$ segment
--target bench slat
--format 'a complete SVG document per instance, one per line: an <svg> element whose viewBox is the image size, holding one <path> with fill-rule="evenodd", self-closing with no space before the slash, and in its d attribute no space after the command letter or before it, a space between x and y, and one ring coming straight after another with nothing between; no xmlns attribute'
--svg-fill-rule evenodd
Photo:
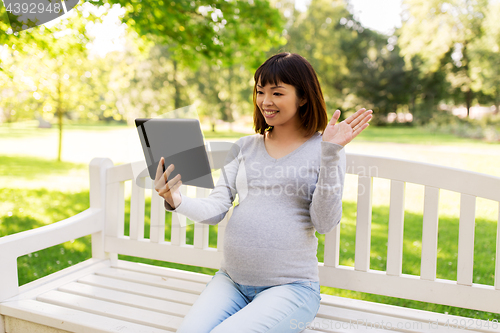
<svg viewBox="0 0 500 333"><path fill-rule="evenodd" d="M194 223L194 239L193 244L195 248L204 249L209 247L209 225L200 223ZM209 195L210 191L209 189L196 187L196 198L205 198Z"/></svg>
<svg viewBox="0 0 500 333"><path fill-rule="evenodd" d="M497 228L496 247L496 261L495 276L495 280L494 285L496 290L500 290L500 203L499 201L498 210Z"/></svg>
<svg viewBox="0 0 500 333"><path fill-rule="evenodd" d="M381 333L386 333L391 332L386 330L373 329L362 327L356 327L348 323L336 320L324 318L316 317L307 327L311 330L305 330L301 333L307 332L314 333L320 332L331 333L364 333L368 332Z"/></svg>
<svg viewBox="0 0 500 333"><path fill-rule="evenodd" d="M8 300L9 301L17 301L36 298L40 294L54 289L63 284L69 283L87 275L92 274L98 269L106 267L109 267L110 260L106 260L92 259L92 258L82 262L78 263L74 265L21 286L19 289L20 294Z"/></svg>
<svg viewBox="0 0 500 333"><path fill-rule="evenodd" d="M146 165L144 161L140 161L138 162L130 163L114 166L107 169L107 184L118 183L125 181L125 180L134 179L133 170L138 167L139 168Z"/></svg>
<svg viewBox="0 0 500 333"><path fill-rule="evenodd" d="M106 230L105 235L113 237L119 237L124 235L124 219L125 215L124 210L124 182L116 182L107 185L106 198L106 212L105 216L106 222L105 226Z"/></svg>
<svg viewBox="0 0 500 333"><path fill-rule="evenodd" d="M500 313L500 304L497 299L500 299L500 291L495 290L493 286L474 284L472 286L459 285L454 281L438 279L434 281L422 280L417 276L404 274L400 277L387 275L386 273L374 270L367 272L356 271L352 267L340 266L336 268L324 266L319 268L320 281L322 285L332 287L407 299L453 306L497 313Z"/></svg>
<svg viewBox="0 0 500 333"><path fill-rule="evenodd" d="M125 237L121 238L105 237L105 250L111 253L117 253L130 256L146 258L172 262L176 262L187 265L207 267L215 269L219 269L222 258L222 253L213 248L207 248L203 250L195 248L193 245L175 246L169 242L155 243L147 241L133 241Z"/></svg>
<svg viewBox="0 0 500 333"><path fill-rule="evenodd" d="M113 268L104 268L97 271L96 275L104 276L120 280L139 283L181 291L188 292L195 294L200 294L205 287L204 283L195 282L177 279L169 277L148 274Z"/></svg>
<svg viewBox="0 0 500 333"><path fill-rule="evenodd" d="M156 312L148 311L143 309L99 300L53 290L37 297L38 301L61 306L73 309L108 317L142 325L154 327L171 331L175 331L180 325L183 319L182 317L174 316Z"/></svg>
<svg viewBox="0 0 500 333"><path fill-rule="evenodd" d="M187 219L186 216L180 214L176 212L172 212L171 225L171 244L177 246L181 246L186 244L186 223ZM187 188L185 185L181 185L180 189L181 195L187 196Z"/></svg>
<svg viewBox="0 0 500 333"><path fill-rule="evenodd" d="M327 331L321 331L314 329L316 330L312 330L306 329L301 332L302 333L327 333Z"/></svg>
<svg viewBox="0 0 500 333"><path fill-rule="evenodd" d="M387 274L390 275L400 276L402 272L403 244L404 226L404 214L405 192L405 183L400 181L392 180L391 182L390 197L390 205L388 238L387 257Z"/></svg>
<svg viewBox="0 0 500 333"><path fill-rule="evenodd" d="M471 323L470 318L466 318L452 315L421 310L386 304L377 303L373 302L336 296L322 294L321 306L332 306L331 311L335 311L336 308L344 308L358 311L362 314L367 313L392 317L398 319L405 319L410 322L416 322L425 323L423 332L433 332L436 330L446 332L453 327L453 323L458 326L461 320L467 320L468 327L465 331L484 332L500 332L500 324L493 328L492 322L474 319L474 323ZM436 323L442 326L438 328ZM428 323L431 322L430 329ZM446 322L450 324L448 328ZM459 330L463 333L464 329Z"/></svg>
<svg viewBox="0 0 500 333"><path fill-rule="evenodd" d="M358 178L358 192L357 209L356 230L355 253L355 269L359 271L368 271L370 266L370 255L371 233L372 207L372 187L373 181L372 177L360 176Z"/></svg>
<svg viewBox="0 0 500 333"><path fill-rule="evenodd" d="M144 237L144 228L145 206L145 191L146 179L142 177L135 180L137 181L132 180L132 191L130 205L130 238L134 240L143 239Z"/></svg>
<svg viewBox="0 0 500 333"><path fill-rule="evenodd" d="M381 333L386 333L391 332L387 330L383 330L375 328L371 328L359 325L353 325L348 321L334 319L321 316L318 310L318 314L312 322L308 327L311 328L310 332L318 332L339 333L364 333L368 332ZM322 305L319 309L321 310Z"/></svg>
<svg viewBox="0 0 500 333"><path fill-rule="evenodd" d="M384 314L375 314L346 308L330 306L330 305L321 304L320 308L317 315L317 318L331 319L341 323L351 324L352 331L360 330L368 330L372 331L372 329L376 332L401 331L396 328L400 327L404 329L406 327L412 327L413 321L403 318L399 318ZM406 332L419 332L419 330L412 330L410 329ZM426 332L426 330L420 330L420 332Z"/></svg>
<svg viewBox="0 0 500 333"><path fill-rule="evenodd" d="M118 260L117 264L112 266L116 268L138 272L151 274L171 277L173 278L195 282L206 284L212 279L211 275L181 270L170 268L151 265L138 263L122 260Z"/></svg>
<svg viewBox="0 0 500 333"><path fill-rule="evenodd" d="M438 214L439 198L439 189L434 187L425 186L424 197L424 206L423 223L422 240L421 263L421 273L420 275L422 279L432 281L436 279L438 232L438 222L439 218Z"/></svg>
<svg viewBox="0 0 500 333"><path fill-rule="evenodd" d="M183 304L192 305L198 297L198 295L192 293L182 292L181 291L141 284L141 283L125 281L96 275L89 275L78 280L78 282L109 289L128 292L134 294L150 297L178 302Z"/></svg>
<svg viewBox="0 0 500 333"><path fill-rule="evenodd" d="M129 333L164 333L165 330L160 329L149 326L140 325L122 320L102 316L42 302L31 300L24 300L5 303L0 304L0 309L3 314L16 318L64 330L75 332L110 333L110 332Z"/></svg>
<svg viewBox="0 0 500 333"><path fill-rule="evenodd" d="M164 242L165 238L165 215L166 213L164 205L164 199L157 194L156 190L152 189L151 206L150 232L150 242L157 243Z"/></svg>
<svg viewBox="0 0 500 333"><path fill-rule="evenodd" d="M90 285L76 282L73 283L67 284L59 288L59 291L101 300L108 302L131 306L147 310L151 310L167 314L185 317L191 307L184 304L133 294Z"/></svg>
<svg viewBox="0 0 500 333"><path fill-rule="evenodd" d="M324 248L324 265L327 266L336 267L339 265L340 247L340 232L341 228L339 224L331 231L325 235Z"/></svg>
<svg viewBox="0 0 500 333"><path fill-rule="evenodd" d="M327 319L333 320L333 326L327 327L333 329L332 332L337 332L337 328L349 328L349 332L367 331L374 332L418 332L422 333L433 332L439 332L462 333L465 328L453 327L461 324L459 320L463 320L461 325L469 325L466 332L492 332L492 331L479 329L479 327L483 327L486 322L484 321L479 325L474 326L471 322L467 322L467 318L439 314L431 312L425 312L421 315L405 317L398 316L398 307L394 307L394 312L377 312L378 304L373 304L371 307L374 311L366 311L366 307L355 307L349 308L322 302L316 320L321 322ZM325 330L325 325L317 327ZM492 326L490 321L490 327Z"/></svg>
<svg viewBox="0 0 500 333"><path fill-rule="evenodd" d="M381 157L349 153L346 157L348 167L346 172L368 177L377 177L396 180L435 187L456 192L463 193L496 201L500 201L500 177L483 174L471 171L412 161L401 160L394 158Z"/></svg>
<svg viewBox="0 0 500 333"><path fill-rule="evenodd" d="M473 279L474 249L475 218L476 197L462 193L460 203L459 237L458 244L457 280L457 284L471 286Z"/></svg>

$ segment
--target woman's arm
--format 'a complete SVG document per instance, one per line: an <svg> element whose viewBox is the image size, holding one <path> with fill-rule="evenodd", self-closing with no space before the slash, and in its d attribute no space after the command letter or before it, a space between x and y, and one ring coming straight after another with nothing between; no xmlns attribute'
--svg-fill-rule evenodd
<svg viewBox="0 0 500 333"><path fill-rule="evenodd" d="M365 129L369 126L368 122L372 119L372 111L362 108L352 115L343 121L337 124L340 114L339 109L335 112L331 120L323 133L321 145L321 155L320 170L317 184L315 189L310 207L310 213L312 222L318 232L322 234L326 233L332 230L340 221L342 213L342 197L346 168L346 160L344 146L350 142Z"/></svg>
<svg viewBox="0 0 500 333"><path fill-rule="evenodd" d="M186 217L195 222L214 225L220 222L225 216L228 211L232 206L236 193L235 181L239 165L238 153L239 155L241 141L238 139L227 154L224 165L221 169L221 175L216 185L207 198L193 198L183 195L178 192L181 199L175 210L165 199L165 209L168 211L174 211L186 216Z"/></svg>
<svg viewBox="0 0 500 333"><path fill-rule="evenodd" d="M342 197L346 168L346 159L344 147L340 145L323 141L321 144L321 152L320 169L316 186L312 197L312 201L310 205L310 212L311 220L316 230L321 234L331 231L340 221L342 214Z"/></svg>

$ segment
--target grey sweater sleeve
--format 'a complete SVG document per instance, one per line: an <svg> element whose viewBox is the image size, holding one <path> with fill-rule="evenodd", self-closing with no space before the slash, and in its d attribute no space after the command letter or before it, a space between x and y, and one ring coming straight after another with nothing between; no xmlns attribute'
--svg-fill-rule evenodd
<svg viewBox="0 0 500 333"><path fill-rule="evenodd" d="M181 194L182 199L181 204L174 210L165 200L164 204L167 211L175 211L185 216L192 221L206 224L215 225L221 221L232 206L236 193L236 188L235 183L240 161L239 162L238 156L240 149L237 141L231 148L226 157L224 165L221 169L220 177L216 185L207 198L192 198Z"/></svg>
<svg viewBox="0 0 500 333"><path fill-rule="evenodd" d="M321 143L321 151L320 170L317 183L312 197L312 201L310 205L310 214L312 223L317 231L321 234L329 233L340 221L342 214L342 197L346 167L346 160L344 147L340 145L323 141Z"/></svg>

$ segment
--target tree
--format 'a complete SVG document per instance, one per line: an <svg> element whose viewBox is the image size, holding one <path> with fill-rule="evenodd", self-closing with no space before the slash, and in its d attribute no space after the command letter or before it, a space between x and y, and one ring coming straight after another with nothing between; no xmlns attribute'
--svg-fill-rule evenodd
<svg viewBox="0 0 500 333"><path fill-rule="evenodd" d="M471 47L471 61L470 63L473 81L473 89L482 92L486 100L494 104L497 115L500 111L500 19L500 3L496 2L490 2L483 25L483 32L480 38L473 40Z"/></svg>
<svg viewBox="0 0 500 333"><path fill-rule="evenodd" d="M81 11L85 9L83 5L72 11L65 17L61 19L51 28L43 26L19 32L16 38L9 39L12 49L23 51L12 54L20 66L11 66L9 70L3 72L9 72L6 82L11 78L16 82L20 81L29 82L24 89L23 93L31 91L26 97L19 101L12 101L17 110L25 110L33 114L53 113L57 117L59 132L58 155L58 161L61 160L63 125L63 117L77 110L85 94L87 87L81 83L85 75L82 65L88 55L86 45L90 40L86 33L86 22L97 19L90 14L88 20L82 16ZM22 86L18 84L15 90ZM20 96L15 94L11 97ZM41 44L47 46L42 48Z"/></svg>
<svg viewBox="0 0 500 333"><path fill-rule="evenodd" d="M413 57L418 56L421 62L421 76L434 75L439 70L446 70L447 79L452 89L451 96L455 97L455 102L465 102L469 113L474 97L473 85L473 77L471 67L471 46L475 38L480 38L482 33L481 25L488 0L405 0L404 3L407 7L399 41L401 52L405 59L408 68L412 68Z"/></svg>
<svg viewBox="0 0 500 333"><path fill-rule="evenodd" d="M381 120L390 112L396 112L400 106L408 103L408 94L405 88L405 73L403 60L399 55L393 39L361 26L349 11L344 1L313 0L305 13L295 13L296 17L289 29L287 48L291 51L304 55L311 63L315 69L321 82L328 109L333 110L339 108L343 110L353 110L362 106L373 109L377 118Z"/></svg>
<svg viewBox="0 0 500 333"><path fill-rule="evenodd" d="M280 27L282 20L278 11L270 7L268 1L259 0L251 1L201 0L186 1L182 0L143 2L139 1L111 0L110 3L118 3L128 11L123 20L127 25L135 30L142 36L153 39L156 44L168 45L173 59L193 69L197 67L203 58L230 64L237 62L243 56L248 57L251 66L255 65L255 58L265 53L271 44L280 42ZM238 51L248 51L238 55Z"/></svg>
<svg viewBox="0 0 500 333"><path fill-rule="evenodd" d="M359 34L365 30L358 24L347 10L344 1L313 0L305 13L295 13L297 16L289 30L287 36L288 42L286 46L289 51L301 54L308 60L316 71L323 88L328 109L342 108L347 109L357 104L355 95L348 96L352 93L352 88L355 83L350 78L352 65L360 58Z"/></svg>
<svg viewBox="0 0 500 333"><path fill-rule="evenodd" d="M265 60L266 52L273 46L284 44L286 40L281 36L282 18L278 10L271 7L268 1L261 0L249 1L204 0L184 1L185 0L144 2L136 1L110 0L121 5L128 11L123 20L142 37L150 40L159 46L160 54L172 64L168 77L173 77L167 80L162 79L158 82L167 82L174 92L174 109L181 108L186 100L185 84L186 80L180 78L186 71L197 72L212 67L225 71L242 65L247 69L254 70ZM220 111L223 118L232 119L230 110L224 111ZM228 108L235 103L225 103Z"/></svg>

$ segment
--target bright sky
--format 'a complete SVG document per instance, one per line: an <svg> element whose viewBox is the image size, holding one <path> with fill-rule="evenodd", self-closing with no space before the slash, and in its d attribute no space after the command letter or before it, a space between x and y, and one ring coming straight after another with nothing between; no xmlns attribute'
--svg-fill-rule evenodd
<svg viewBox="0 0 500 333"><path fill-rule="evenodd" d="M385 34L392 35L394 27L401 27L401 19L400 15L401 11L402 0L349 0L353 7L353 13L356 19L365 27ZM304 11L311 0L295 0L297 10Z"/></svg>

